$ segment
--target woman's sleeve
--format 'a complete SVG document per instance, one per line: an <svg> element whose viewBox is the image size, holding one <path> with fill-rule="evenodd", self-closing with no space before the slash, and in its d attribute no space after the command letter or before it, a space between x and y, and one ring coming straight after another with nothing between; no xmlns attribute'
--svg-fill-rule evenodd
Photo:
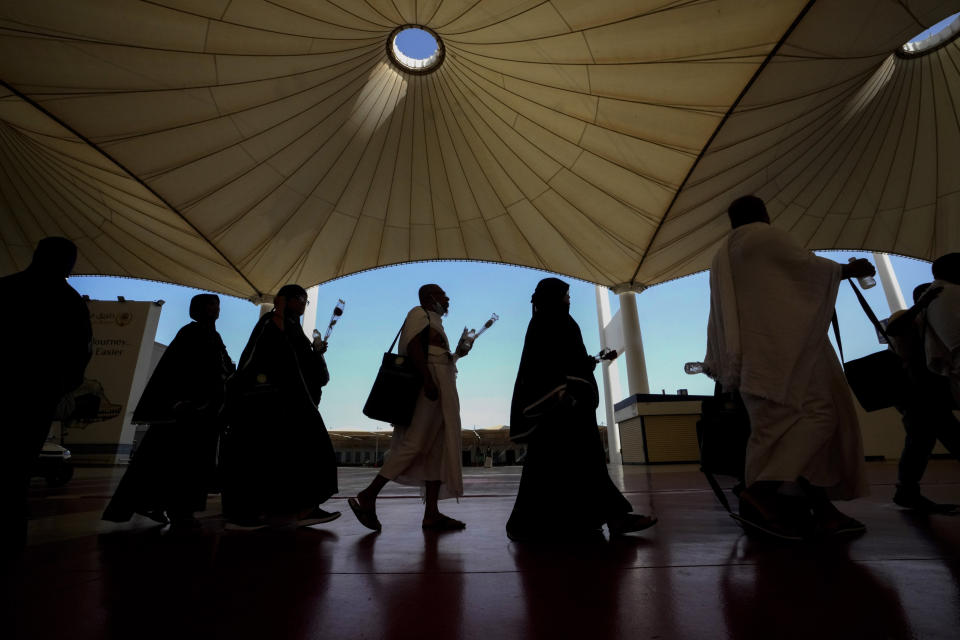
<svg viewBox="0 0 960 640"><path fill-rule="evenodd" d="M184 386L181 378L185 373L183 362L184 357L189 350L184 337L185 326L178 333L165 350L147 383L134 411L133 422L140 423L147 423L165 421L173 418L173 405L182 398Z"/></svg>
<svg viewBox="0 0 960 640"><path fill-rule="evenodd" d="M559 395L566 387L566 373L562 355L564 345L553 344L548 335L532 327L528 329L511 405L511 427L516 425L522 429L522 425L536 421L553 407L559 399Z"/></svg>

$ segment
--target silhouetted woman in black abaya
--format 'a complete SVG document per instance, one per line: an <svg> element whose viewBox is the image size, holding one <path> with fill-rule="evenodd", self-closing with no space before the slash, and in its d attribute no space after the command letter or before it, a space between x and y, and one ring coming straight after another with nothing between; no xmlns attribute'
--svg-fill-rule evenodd
<svg viewBox="0 0 960 640"><path fill-rule="evenodd" d="M597 361L587 354L579 327L569 314L569 286L557 278L546 278L538 284L532 298L533 316L528 327L511 405L511 440L527 443L527 452L516 502L506 527L508 536L514 540L531 540L577 536L595 532L606 523L612 536L652 527L657 519L632 513L632 506L610 479L595 414L599 403L598 388L593 374Z"/></svg>
<svg viewBox="0 0 960 640"><path fill-rule="evenodd" d="M163 354L144 391L134 413L134 421L150 425L103 516L103 520L125 522L136 512L164 524L169 518L174 528L192 528L199 526L193 514L206 508L207 491L213 474L225 392L225 380L235 370L215 325L220 313L219 297L212 294L199 294L190 301L190 316L193 321L181 328Z"/></svg>
<svg viewBox="0 0 960 640"><path fill-rule="evenodd" d="M274 300L275 308L258 321L240 358L237 374L231 379L227 408L230 423L221 450L220 464L224 513L227 529L241 531L257 530L271 524L283 525L294 519L299 527L334 521L340 514L318 508L337 491L337 472L335 451L317 407L330 376L323 356L327 344L318 339L312 343L304 334L300 321L308 300L306 291L298 285L288 284L279 290Z"/></svg>

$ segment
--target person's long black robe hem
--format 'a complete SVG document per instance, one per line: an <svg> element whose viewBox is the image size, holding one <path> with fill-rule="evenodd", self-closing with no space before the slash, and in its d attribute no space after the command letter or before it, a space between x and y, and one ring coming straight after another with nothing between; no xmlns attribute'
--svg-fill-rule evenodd
<svg viewBox="0 0 960 640"><path fill-rule="evenodd" d="M579 327L568 313L536 313L528 328L511 406L511 435L526 434L527 451L517 498L507 526L512 538L527 539L574 536L595 531L605 523L631 512L633 508L610 479L595 414L598 403L598 391ZM563 400L551 392L563 388ZM533 406L537 408L532 412L525 410Z"/></svg>
<svg viewBox="0 0 960 640"><path fill-rule="evenodd" d="M127 522L136 513L166 512L176 519L206 510L208 488L212 485L224 392L224 378L234 370L221 338L213 326L192 322L182 328L167 348L152 375L134 412L134 421L150 424L102 517L106 521Z"/></svg>
<svg viewBox="0 0 960 640"><path fill-rule="evenodd" d="M238 372L228 395L228 418L230 422L221 453L222 496L225 517L235 522L305 511L326 501L338 491L336 458L332 443L317 407L322 390L329 378L323 358L314 351L299 325L288 320L283 332L273 323L273 313L267 313L255 326L238 366Z"/></svg>

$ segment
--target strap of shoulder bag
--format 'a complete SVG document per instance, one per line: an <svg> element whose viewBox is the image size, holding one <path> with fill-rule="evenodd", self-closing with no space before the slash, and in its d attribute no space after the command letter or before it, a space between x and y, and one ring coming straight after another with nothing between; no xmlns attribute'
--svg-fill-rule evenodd
<svg viewBox="0 0 960 640"><path fill-rule="evenodd" d="M889 340L886 331L858 288L853 283L851 279L847 280L856 295L865 313L873 324L880 335L889 343Z"/></svg>
<svg viewBox="0 0 960 640"><path fill-rule="evenodd" d="M851 279L847 279L865 313L881 336L890 344L886 331L861 292L853 283ZM836 341L840 355L841 362L844 362L842 343L840 336L836 312L834 312L831 322L834 330Z"/></svg>
<svg viewBox="0 0 960 640"><path fill-rule="evenodd" d="M398 331L387 352L388 353L392 352L394 347L397 343L402 331L405 322L400 326L402 327ZM429 312L425 309L423 310L426 312L428 323L425 331L429 330L430 326L430 317ZM426 354L426 347L425 352Z"/></svg>
<svg viewBox="0 0 960 640"><path fill-rule="evenodd" d="M401 327L398 331L395 337L387 351L387 353L388 353L392 352L401 334L403 328L402 324Z"/></svg>
<svg viewBox="0 0 960 640"><path fill-rule="evenodd" d="M835 336L837 346L839 351L841 364L845 362L838 324L838 318L836 312L834 311L831 321L833 328Z"/></svg>

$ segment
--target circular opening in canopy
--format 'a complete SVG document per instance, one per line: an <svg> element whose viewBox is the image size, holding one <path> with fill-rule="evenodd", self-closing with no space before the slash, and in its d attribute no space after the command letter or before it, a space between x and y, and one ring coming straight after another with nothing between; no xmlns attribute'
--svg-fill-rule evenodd
<svg viewBox="0 0 960 640"><path fill-rule="evenodd" d="M960 13L955 13L918 34L902 46L899 53L906 56L917 56L934 50L956 38L960 31Z"/></svg>
<svg viewBox="0 0 960 640"><path fill-rule="evenodd" d="M397 66L405 71L412 73L427 73L436 69L442 62L445 54L444 47L441 40L437 34L426 27L411 25L404 25L394 30L389 37L387 44L387 51L392 62Z"/></svg>

